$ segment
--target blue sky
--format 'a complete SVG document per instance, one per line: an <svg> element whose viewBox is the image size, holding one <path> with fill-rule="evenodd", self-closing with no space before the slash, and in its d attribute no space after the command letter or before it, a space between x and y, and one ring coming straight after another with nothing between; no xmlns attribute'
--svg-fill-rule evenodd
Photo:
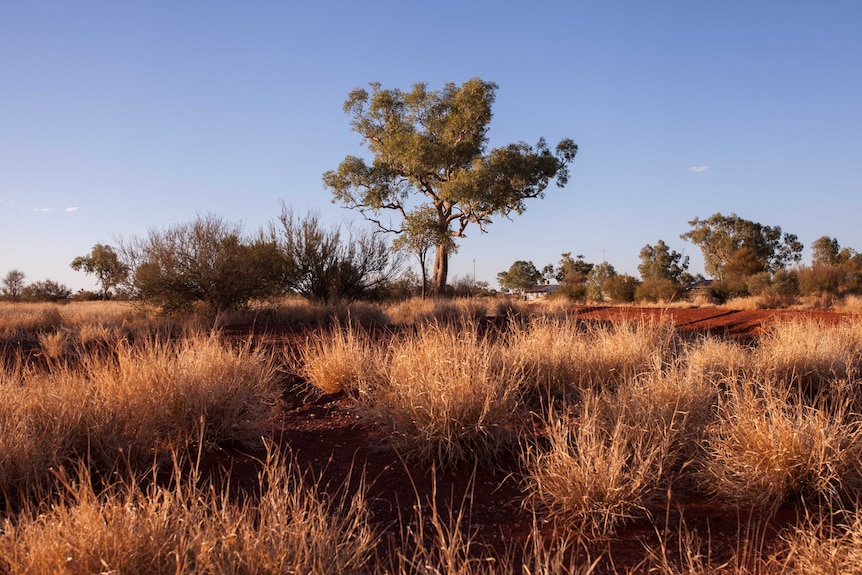
<svg viewBox="0 0 862 575"><path fill-rule="evenodd" d="M349 92L373 81L402 90L424 81L433 89L477 77L499 84L488 145L572 138L580 147L568 185L530 203L524 215L496 221L485 235L472 228L451 261L451 275L475 275L496 287L495 275L519 259L556 264L564 251L598 262L605 257L619 271L636 275L639 249L660 239L691 258L691 272L703 271L699 249L679 238L692 218L731 213L797 234L806 247L823 234L862 251L862 2L847 0L693 2L689 1L438 2L243 2L225 1L57 2L0 0L0 276L17 267L29 282L50 278L76 289L95 289L95 279L69 269L69 263L97 243L111 243L210 212L242 224L249 233L277 218L282 200L300 213L316 208L328 225L360 217L333 204L321 183L322 172L336 168L345 155L365 153L341 108Z"/></svg>

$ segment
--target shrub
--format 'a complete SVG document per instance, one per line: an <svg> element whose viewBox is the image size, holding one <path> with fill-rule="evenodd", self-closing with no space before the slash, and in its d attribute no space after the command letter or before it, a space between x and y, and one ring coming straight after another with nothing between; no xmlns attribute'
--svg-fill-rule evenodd
<svg viewBox="0 0 862 575"><path fill-rule="evenodd" d="M390 432L393 446L408 457L451 466L459 462L490 462L499 453L510 446L515 438L512 417L519 403L523 380L518 366L506 358L487 336L477 336L477 328L472 322L459 325L424 325L400 338L392 339L385 353L387 360L380 368L384 376L378 380L365 380L360 384L355 400L357 410L364 418L379 424Z"/></svg>
<svg viewBox="0 0 862 575"><path fill-rule="evenodd" d="M635 298L637 301L662 302L668 302L679 301L684 297L685 289L680 283L669 280L649 280L641 283L637 288L635 292Z"/></svg>
<svg viewBox="0 0 862 575"><path fill-rule="evenodd" d="M661 483L673 437L673 427L633 425L628 419L627 405L615 403L594 393L587 393L578 411L568 418L550 414L544 429L550 446L545 450L537 448L528 451L525 457L527 502L536 512L566 526L572 526L593 536L611 535L622 523L644 513L644 499Z"/></svg>

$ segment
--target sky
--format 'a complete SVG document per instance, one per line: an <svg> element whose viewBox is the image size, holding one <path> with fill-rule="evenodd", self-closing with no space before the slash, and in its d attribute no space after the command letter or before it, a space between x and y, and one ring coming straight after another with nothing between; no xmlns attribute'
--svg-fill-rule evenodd
<svg viewBox="0 0 862 575"><path fill-rule="evenodd" d="M612 264L618 272L636 275L641 247L662 240L691 259L691 273L704 272L700 249L680 238L693 218L729 213L796 234L806 247L825 234L862 252L862 2L851 0L605 1L314 1L0 1L0 277L15 268L24 272L28 283L52 278L74 290L98 288L94 277L70 270L70 262L99 243L111 244L213 213L251 233L277 219L283 202L300 215L315 209L327 225L365 225L358 214L332 203L320 177L350 155L369 156L341 108L349 92L373 82L405 90L422 81L432 90L475 77L498 84L488 147L572 138L580 147L566 188L548 187L545 199L529 200L525 214L495 219L485 235L470 227L450 263L450 277L474 277L497 288L496 275L517 260L557 264L563 251Z"/></svg>

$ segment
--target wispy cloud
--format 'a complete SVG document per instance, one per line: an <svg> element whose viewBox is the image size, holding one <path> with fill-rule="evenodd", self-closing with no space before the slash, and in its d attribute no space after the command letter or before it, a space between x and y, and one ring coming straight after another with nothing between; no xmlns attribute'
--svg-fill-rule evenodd
<svg viewBox="0 0 862 575"><path fill-rule="evenodd" d="M699 166L693 166L689 168L689 170L696 173L700 172L704 172L708 170L709 169L709 165L703 165Z"/></svg>
<svg viewBox="0 0 862 575"><path fill-rule="evenodd" d="M67 207L60 210L56 208L34 208L34 211L42 213L49 212L63 211L64 212L73 212L78 211L79 208L76 206L71 207Z"/></svg>

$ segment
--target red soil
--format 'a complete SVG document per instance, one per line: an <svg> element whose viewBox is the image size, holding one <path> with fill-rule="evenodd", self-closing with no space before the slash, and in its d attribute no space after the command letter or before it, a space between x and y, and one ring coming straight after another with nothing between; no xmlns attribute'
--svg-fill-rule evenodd
<svg viewBox="0 0 862 575"><path fill-rule="evenodd" d="M361 475L365 477L373 519L391 545L407 544L401 535L407 523L415 519L414 507L421 505L425 518L430 517L430 504L435 485L438 508L448 518L448 509L465 511L468 529L479 544L489 546L496 555L523 548L534 519L521 506L522 494L519 482L519 463L514 455L500 460L495 469L474 469L434 470L431 465L404 461L383 446L386 438L381 430L358 419L344 395L308 397L300 382L287 377L284 382L286 408L272 425L271 437L314 477L319 477L330 492L338 494L348 476L351 480L348 489L355 489ZM675 549L681 522L711 541L711 552L716 559L726 555L731 547L751 537L763 537L768 546L778 528L795 520L795 508L790 504L768 521L730 509L704 497L683 490L676 494L658 493L649 510L654 519L636 521L625 526L612 540L580 550L594 559L603 554L612 556L614 568L624 571L644 559L646 548L658 546L657 531L668 534L671 550ZM737 338L756 338L770 322L807 317L831 323L841 320L838 313L764 310L739 311L720 308L674 309L619 307L581 307L575 309L584 321L611 321L628 320L673 321L679 330L714 334ZM257 466L249 455L228 452L212 458L217 469L233 468L231 481L251 487L256 485ZM235 326L227 331L229 338L251 339L264 345L291 346L303 335L296 332L263 335L251 333L250 328ZM603 562L599 572L612 572L611 562ZM541 526L550 535L550 526Z"/></svg>

